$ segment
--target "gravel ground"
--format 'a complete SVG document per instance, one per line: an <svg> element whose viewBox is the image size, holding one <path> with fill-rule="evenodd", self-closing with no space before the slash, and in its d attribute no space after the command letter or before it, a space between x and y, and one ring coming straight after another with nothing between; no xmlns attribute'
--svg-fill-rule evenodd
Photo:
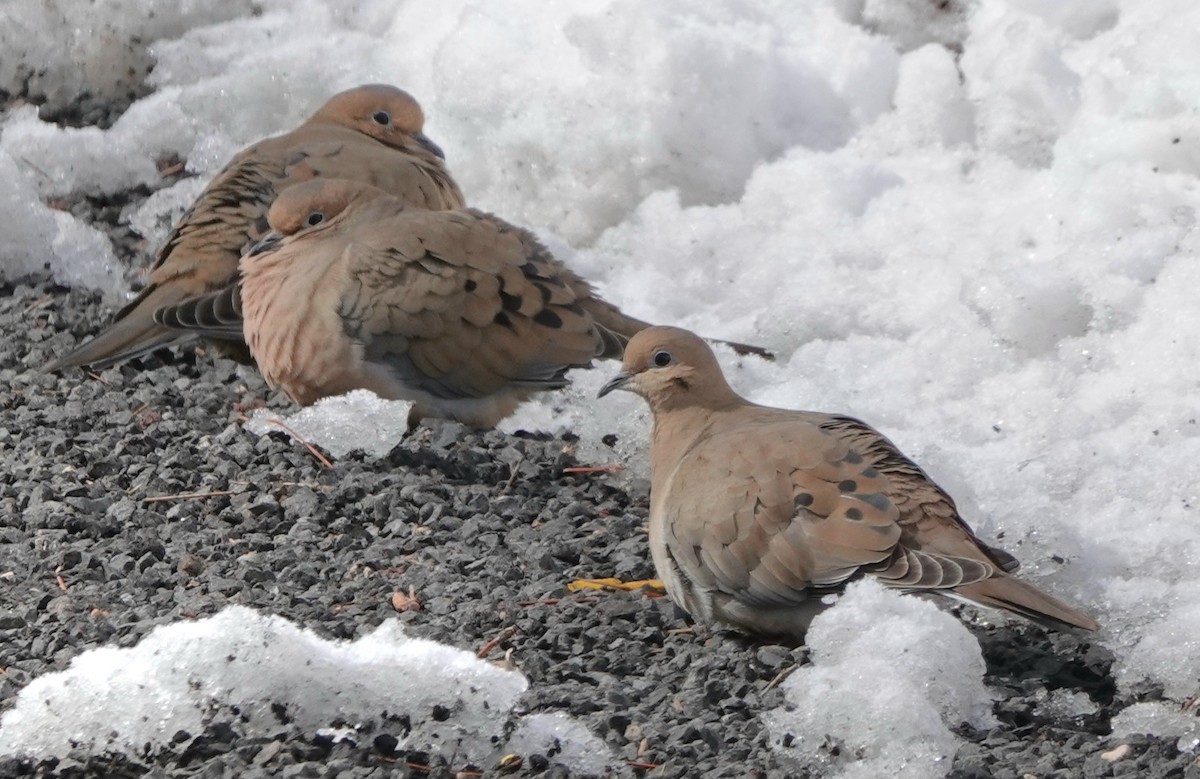
<svg viewBox="0 0 1200 779"><path fill-rule="evenodd" d="M563 473L574 462L572 439L473 433L451 424L417 432L380 460L348 455L327 468L303 447L278 434L255 438L239 424L242 411L262 402L287 410L252 371L190 350L162 353L94 375L43 376L37 368L103 325L113 313L94 294L61 288L47 278L0 279L0 375L0 572L0 713L31 678L62 668L80 652L103 645L131 646L157 625L209 615L234 602L278 614L331 638L357 638L392 617L392 593L414 591L423 608L398 614L411 633L475 651L492 641L491 659L509 658L531 680L521 710L570 713L608 743L621 759L657 767L633 769L638 777L813 777L784 763L770 750L759 714L784 704L777 678L806 662L804 649L762 645L729 633L693 632L670 602L638 594L567 594L563 584L576 576L651 576L645 540L646 494L624 490L607 475ZM1116 744L1106 736L1111 715L1133 702L1161 697L1153 687L1118 694L1111 675L1112 654L1081 636L1054 633L961 608L987 659L999 726L982 733L964 727L950 777L1200 777L1200 769L1165 739L1131 737L1127 758L1111 763L1099 754ZM75 754L61 761L0 760L0 777L251 776L454 776L473 767L417 752L392 754L386 731L364 731L358 745L332 744L284 723L272 737L247 737L233 712L157 754ZM136 236L119 226L120 209L148 195L144 190L109 199L79 196L61 205L109 230L122 257L144 257ZM1098 707L1096 714L1069 717L1044 704L1047 690L1084 692ZM529 755L515 776L569 776L551 755ZM203 499L150 499L198 492L224 493Z"/></svg>

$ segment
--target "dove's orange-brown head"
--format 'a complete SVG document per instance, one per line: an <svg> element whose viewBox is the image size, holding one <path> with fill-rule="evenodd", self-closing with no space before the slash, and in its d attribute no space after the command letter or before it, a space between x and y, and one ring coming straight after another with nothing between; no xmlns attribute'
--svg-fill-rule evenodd
<svg viewBox="0 0 1200 779"><path fill-rule="evenodd" d="M267 218L270 228L285 237L299 234L303 231L321 228L325 229L344 220L350 212L377 200L390 206L389 211L399 212L404 207L402 202L376 187L360 182L342 179L317 179L287 188L275 200L270 207Z"/></svg>
<svg viewBox="0 0 1200 779"><path fill-rule="evenodd" d="M271 205L267 218L271 231L249 249L241 261L253 263L277 249L285 239L338 230L345 230L347 223L355 219L369 221L397 214L405 209L404 202L371 185L351 180L320 178L290 187L282 192Z"/></svg>
<svg viewBox="0 0 1200 779"><path fill-rule="evenodd" d="M311 117L310 123L331 122L353 129L372 137L390 147L410 152L420 149L444 159L443 151L423 133L424 115L420 104L408 93L394 86L382 84L367 84L344 91L333 96Z"/></svg>
<svg viewBox="0 0 1200 779"><path fill-rule="evenodd" d="M655 413L681 407L721 408L746 402L730 388L710 347L698 336L686 330L664 326L655 326L644 329L629 340L624 353L621 371L600 390L601 396L617 389L624 389L643 396Z"/></svg>

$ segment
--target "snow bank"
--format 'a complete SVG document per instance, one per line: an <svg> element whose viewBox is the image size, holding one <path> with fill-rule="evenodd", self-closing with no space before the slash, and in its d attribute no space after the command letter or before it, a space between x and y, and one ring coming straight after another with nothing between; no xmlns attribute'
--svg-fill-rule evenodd
<svg viewBox="0 0 1200 779"><path fill-rule="evenodd" d="M805 639L813 662L798 669L782 683L788 703L765 716L774 745L799 767L841 779L900 776L910 779L938 779L946 774L958 742L950 728L964 722L980 728L993 724L987 691L981 681L985 668L978 643L958 620L924 599L899 595L870 579L850 585L835 606L816 617Z"/></svg>
<svg viewBox="0 0 1200 779"><path fill-rule="evenodd" d="M39 676L20 692L13 707L0 718L0 750L9 755L62 755L77 745L95 751L151 752L167 747L180 730L197 736L209 721L233 721L242 734L267 736L278 730L281 715L303 730L336 732L353 740L355 724L370 721L398 738L398 749L432 751L467 760L480 759L493 753L508 731L514 703L529 683L519 672L504 670L465 651L431 641L407 637L398 621L388 621L355 642L328 641L279 617L265 615L234 605L209 618L156 628L133 648L97 648L76 656L65 671ZM607 747L566 715L538 715L517 723L510 748L537 751L580 771L600 773L614 761Z"/></svg>

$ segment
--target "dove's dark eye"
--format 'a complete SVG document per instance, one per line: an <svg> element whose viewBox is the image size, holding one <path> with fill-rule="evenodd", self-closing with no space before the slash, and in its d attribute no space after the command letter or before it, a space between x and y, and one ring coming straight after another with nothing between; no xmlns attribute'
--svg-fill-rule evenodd
<svg viewBox="0 0 1200 779"><path fill-rule="evenodd" d="M378 110L373 113L372 118L377 124L384 126L390 125L391 119L389 112L382 110Z"/></svg>
<svg viewBox="0 0 1200 779"><path fill-rule="evenodd" d="M652 360L654 365L661 368L671 364L673 358L670 352L665 350L661 350L654 353Z"/></svg>
<svg viewBox="0 0 1200 779"><path fill-rule="evenodd" d="M319 211L314 211L309 214L305 221L308 226L315 226L324 221L325 215Z"/></svg>

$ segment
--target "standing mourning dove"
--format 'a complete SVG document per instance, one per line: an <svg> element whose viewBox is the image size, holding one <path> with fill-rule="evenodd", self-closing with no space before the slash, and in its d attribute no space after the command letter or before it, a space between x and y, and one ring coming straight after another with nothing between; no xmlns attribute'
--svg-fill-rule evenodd
<svg viewBox="0 0 1200 779"><path fill-rule="evenodd" d="M261 141L240 152L212 181L180 220L157 253L144 290L118 313L103 333L48 365L47 371L85 365L100 369L180 340L182 333L161 327L152 320L157 309L224 288L235 279L241 252L267 232L265 214L278 193L297 183L317 177L352 179L371 183L415 207L434 209L462 208L465 201L444 165L442 151L422 133L424 118L420 104L406 92L388 85L365 85L334 95L313 115L293 131ZM230 334L218 339L228 350L245 358L241 334Z"/></svg>
<svg viewBox="0 0 1200 779"><path fill-rule="evenodd" d="M909 591L942 593L979 604L1008 610L1049 625L1098 629L1094 619L1010 574L1019 565L1013 557L980 541L959 515L952 499L878 431L850 417L758 406L742 398L729 387L710 348L694 334L674 328L653 327L629 340L620 372L599 394L622 388L643 396L652 410L650 544L654 565L672 600L699 621L724 623L755 634L801 636L822 605L821 598L859 575L870 574L890 586Z"/></svg>
<svg viewBox="0 0 1200 779"><path fill-rule="evenodd" d="M159 324L211 337L231 337L242 331L265 379L301 405L358 388L370 389L382 398L415 400L409 424L428 416L452 418L477 427L492 427L535 392L564 387L568 368L588 366L593 358L619 359L628 336L650 325L629 317L595 295L589 284L562 265L528 232L475 209L436 212L407 209L403 201L360 182L323 180L295 186L278 197L267 216L274 231L241 259L241 282L220 292L157 311Z"/></svg>
<svg viewBox="0 0 1200 779"><path fill-rule="evenodd" d="M596 303L587 284L563 267L530 233L477 210L431 211L406 208L404 201L357 181L319 180L296 186L282 193L268 212L272 232L242 259L240 285L157 312L156 320L167 326L225 338L242 331L265 379L301 405L358 388L370 389L382 398L414 400L410 425L427 416L452 418L477 427L491 427L534 392L563 387L568 368L588 365L594 357L620 358L625 340L597 323L586 304Z"/></svg>

